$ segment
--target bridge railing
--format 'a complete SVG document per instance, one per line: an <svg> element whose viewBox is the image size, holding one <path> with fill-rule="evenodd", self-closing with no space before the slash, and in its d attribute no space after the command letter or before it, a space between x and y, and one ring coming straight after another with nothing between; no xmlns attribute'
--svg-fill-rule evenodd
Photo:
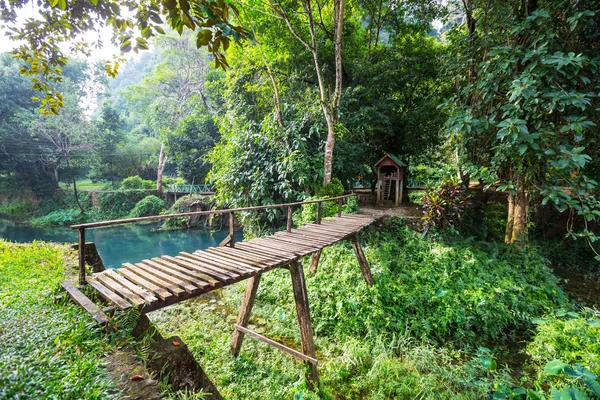
<svg viewBox="0 0 600 400"><path fill-rule="evenodd" d="M277 204L229 209L212 210L174 214L169 214L104 221L73 225L70 228L74 230L78 230L78 243L79 285L86 285L85 254L85 233L86 229L92 229L102 227L150 221L158 221L173 218L222 214L228 214L229 235L218 246L228 245L235 248L234 231L234 213L240 212L280 208L287 209L287 224L286 228L287 232L291 232L292 228L292 216L294 207L310 204L317 203L316 216L315 224L321 224L322 216L322 203L332 201L338 201L338 206L337 215L341 218L343 202L348 198L358 196L354 193L346 195L322 199L309 200L298 202Z"/></svg>
<svg viewBox="0 0 600 400"><path fill-rule="evenodd" d="M172 193L210 193L214 192L212 185L208 184L190 185L192 184L173 184L168 187L167 192Z"/></svg>

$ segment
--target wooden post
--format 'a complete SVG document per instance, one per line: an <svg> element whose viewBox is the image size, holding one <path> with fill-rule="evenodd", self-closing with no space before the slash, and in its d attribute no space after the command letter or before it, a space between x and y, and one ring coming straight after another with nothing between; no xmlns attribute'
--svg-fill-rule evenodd
<svg viewBox="0 0 600 400"><path fill-rule="evenodd" d="M85 258L85 228L78 228L78 247L79 253L78 251L79 259L79 285L82 286L86 285L86 281Z"/></svg>
<svg viewBox="0 0 600 400"><path fill-rule="evenodd" d="M338 217L341 217L342 213L342 211L343 199L338 199Z"/></svg>
<svg viewBox="0 0 600 400"><path fill-rule="evenodd" d="M236 324L237 326L247 327L259 284L261 276L260 274L248 279L243 300L241 305ZM230 352L234 357L238 357L244 338L244 333L236 329L234 329L230 350Z"/></svg>
<svg viewBox="0 0 600 400"><path fill-rule="evenodd" d="M399 203L399 194L400 190L399 186L400 178L401 177L397 176L396 181L395 199L395 206L398 207Z"/></svg>
<svg viewBox="0 0 600 400"><path fill-rule="evenodd" d="M374 281L367 261L359 241L357 236L355 234L351 239L352 244L358 261L360 267L364 278L368 285L371 286L374 284Z"/></svg>
<svg viewBox="0 0 600 400"><path fill-rule="evenodd" d="M322 208L322 202L318 202L317 205L317 211L316 220L316 224L321 224Z"/></svg>
<svg viewBox="0 0 600 400"><path fill-rule="evenodd" d="M380 168L378 165L377 174L377 203L379 203L381 199L380 174Z"/></svg>
<svg viewBox="0 0 600 400"><path fill-rule="evenodd" d="M309 357L316 358L312 327L311 322L305 278L301 262L295 261L290 264L289 269L291 274L293 290L296 306L297 316L302 345L302 352ZM318 386L318 372L317 367L314 363L306 362L311 371L307 376L308 385L311 390L315 390Z"/></svg>
<svg viewBox="0 0 600 400"><path fill-rule="evenodd" d="M399 203L402 204L403 200L403 180L404 179L400 180L400 198Z"/></svg>
<svg viewBox="0 0 600 400"><path fill-rule="evenodd" d="M229 243L230 247L235 248L234 231L235 226L234 214L235 213L231 212L227 215L229 216L228 222L229 220L229 236L230 240Z"/></svg>
<svg viewBox="0 0 600 400"><path fill-rule="evenodd" d="M292 206L288 206L287 209L287 231L288 233L291 232L292 226Z"/></svg>
<svg viewBox="0 0 600 400"><path fill-rule="evenodd" d="M321 251L323 250L318 250L312 254L312 257L309 271L312 274L316 273L318 265L320 259Z"/></svg>

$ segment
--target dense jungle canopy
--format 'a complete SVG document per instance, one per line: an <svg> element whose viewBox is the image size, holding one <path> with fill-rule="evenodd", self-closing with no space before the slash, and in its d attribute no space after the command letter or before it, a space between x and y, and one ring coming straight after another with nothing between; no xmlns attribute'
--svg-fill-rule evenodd
<svg viewBox="0 0 600 400"><path fill-rule="evenodd" d="M43 1L33 4L40 14L26 20L18 15L30 2L13 0L2 3L2 17L17 48L2 57L2 104L0 132L1 169L38 192L51 190L61 182L81 177L113 181L136 175L157 180L157 190L162 191L163 173L194 183L210 182L218 189L217 200L220 205L235 206L296 200L314 194L335 176L349 190L359 177L367 186L375 182L372 166L385 152L396 154L417 174L418 167L453 170L464 182L477 181L509 193L505 241L514 243L525 235L530 218L528 208L534 204L551 204L560 211L571 210L569 234L592 242L596 238L587 224L598 219L597 172L599 33L596 1L423 1L347 0L321 1L161 2L95 1L87 2ZM104 64L83 59L102 43L93 34L111 28L122 53ZM128 52L140 53L122 64Z"/></svg>

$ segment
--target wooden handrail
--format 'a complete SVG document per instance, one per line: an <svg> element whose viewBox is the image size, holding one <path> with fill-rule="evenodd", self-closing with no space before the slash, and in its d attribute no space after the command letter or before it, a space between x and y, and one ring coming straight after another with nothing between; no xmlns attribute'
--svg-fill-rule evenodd
<svg viewBox="0 0 600 400"><path fill-rule="evenodd" d="M338 216L341 216L342 204L342 200L351 197L358 195L352 192L351 194L323 199L318 199L299 202L268 205L230 209L215 210L173 214L160 215L107 221L73 225L70 228L79 232L78 237L79 249L79 282L81 286L86 285L85 256L85 230L101 227L141 222L146 221L157 221L172 218L207 215L222 214L229 214L229 235L221 242L220 246L228 245L232 247L235 247L234 232L234 213L239 212L279 208L287 208L287 231L290 232L292 228L292 215L293 207L308 204L317 203L317 208L316 223L321 224L322 204L324 202L338 200Z"/></svg>
<svg viewBox="0 0 600 400"><path fill-rule="evenodd" d="M227 209L203 211L175 214L170 214L132 218L79 224L70 226L71 229L76 230L83 228L86 229L116 225L149 221L157 221L171 218L206 215L219 214L225 214L230 213L277 208L281 208L299 206L304 204L319 203L357 196L357 195L353 193L351 194L323 199L310 200L301 202L287 203L259 206L248 207L232 209Z"/></svg>

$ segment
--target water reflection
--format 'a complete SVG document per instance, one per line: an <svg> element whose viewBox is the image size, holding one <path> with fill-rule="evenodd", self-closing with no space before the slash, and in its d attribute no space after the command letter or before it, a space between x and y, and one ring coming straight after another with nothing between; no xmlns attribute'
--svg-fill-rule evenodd
<svg viewBox="0 0 600 400"><path fill-rule="evenodd" d="M146 223L115 226L86 230L86 240L95 242L106 267L120 267L123 262L137 262L144 259L166 255L176 255L182 251L191 252L218 245L228 234L228 230L223 230L212 232L204 230L196 229L165 231L154 231L160 223ZM50 228L34 227L6 220L0 219L0 238L11 241L20 242L30 242L34 240L40 240L54 242L68 242L73 243L77 241L77 233L67 228ZM242 241L243 235L239 230L236 234L236 241Z"/></svg>

